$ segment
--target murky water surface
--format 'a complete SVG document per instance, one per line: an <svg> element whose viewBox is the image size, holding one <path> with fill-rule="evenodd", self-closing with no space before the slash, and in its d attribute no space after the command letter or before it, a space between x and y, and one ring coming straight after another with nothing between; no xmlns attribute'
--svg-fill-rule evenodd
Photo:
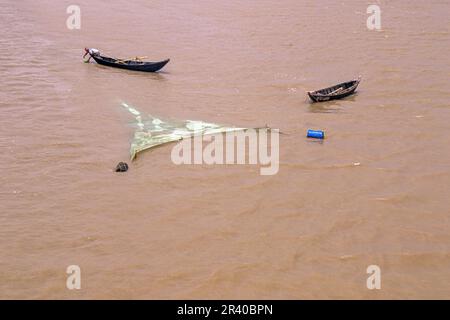
<svg viewBox="0 0 450 320"><path fill-rule="evenodd" d="M208 1L78 1L82 11L81 31L66 29L66 9L72 1L23 1L0 0L0 164L0 298L138 298L448 298L450 294L450 178L449 1L381 1L382 31L368 31L366 24L368 3L359 1L294 0ZM170 159L172 144L141 154L126 174L114 174L113 169L119 161L128 161L133 118L119 106L124 101L142 112L175 119L195 119L246 127L271 126L286 133L280 136L280 170L276 176L260 176L258 166L175 166ZM150 60L172 59L159 74L139 74L81 62L83 47L95 47L114 57L149 56ZM354 78L361 74L363 78L357 95L335 102L310 105L305 92ZM65 269L74 263L82 269L82 290L67 291ZM382 271L382 290L369 291L366 287L366 266L378 264ZM309 128L326 130L327 139L321 144L307 140L304 135Z"/></svg>

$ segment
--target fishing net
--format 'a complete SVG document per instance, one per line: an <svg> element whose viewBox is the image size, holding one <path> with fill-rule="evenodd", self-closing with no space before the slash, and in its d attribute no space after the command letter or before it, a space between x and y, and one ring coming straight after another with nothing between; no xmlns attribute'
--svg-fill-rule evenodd
<svg viewBox="0 0 450 320"><path fill-rule="evenodd" d="M138 153L160 145L200 135L207 135L246 130L249 128L241 128L199 121L188 120L182 121L165 120L151 115L144 115L136 109L125 103L121 105L136 118L136 130L131 145L130 152L131 160L135 159Z"/></svg>

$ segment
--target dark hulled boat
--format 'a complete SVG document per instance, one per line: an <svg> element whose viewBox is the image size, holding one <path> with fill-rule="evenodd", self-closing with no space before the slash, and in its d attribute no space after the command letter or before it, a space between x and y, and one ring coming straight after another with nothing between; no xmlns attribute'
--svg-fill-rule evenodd
<svg viewBox="0 0 450 320"><path fill-rule="evenodd" d="M334 86L329 87L315 91L309 91L308 94L313 102L319 102L332 100L339 99L346 97L354 93L359 84L361 80L361 75L359 78L354 80L338 84Z"/></svg>
<svg viewBox="0 0 450 320"><path fill-rule="evenodd" d="M162 61L156 62L150 62L142 61L138 58L125 60L113 58L101 55L99 51L95 49L87 49L86 47L84 57L89 54L90 56L89 61L91 57L99 64L101 65L123 69L135 71L148 72L156 72L163 68L171 59L167 59Z"/></svg>

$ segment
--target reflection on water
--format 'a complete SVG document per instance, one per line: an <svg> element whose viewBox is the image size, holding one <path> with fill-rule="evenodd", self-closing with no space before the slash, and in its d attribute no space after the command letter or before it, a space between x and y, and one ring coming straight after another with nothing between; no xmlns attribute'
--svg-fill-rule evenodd
<svg viewBox="0 0 450 320"><path fill-rule="evenodd" d="M313 113L337 113L343 110L339 104L324 102L320 102L322 103L311 103L309 106L309 111Z"/></svg>

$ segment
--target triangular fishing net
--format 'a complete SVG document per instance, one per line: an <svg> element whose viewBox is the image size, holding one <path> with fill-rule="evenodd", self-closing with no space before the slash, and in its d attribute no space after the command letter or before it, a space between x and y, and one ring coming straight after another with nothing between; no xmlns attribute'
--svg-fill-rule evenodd
<svg viewBox="0 0 450 320"><path fill-rule="evenodd" d="M223 133L237 131L247 130L249 128L241 128L199 121L188 120L182 121L163 120L163 119L149 115L145 116L141 112L125 103L121 105L136 118L136 130L132 141L130 151L131 160L135 159L138 153L151 148L171 142L178 141L187 138L191 138L195 136Z"/></svg>

